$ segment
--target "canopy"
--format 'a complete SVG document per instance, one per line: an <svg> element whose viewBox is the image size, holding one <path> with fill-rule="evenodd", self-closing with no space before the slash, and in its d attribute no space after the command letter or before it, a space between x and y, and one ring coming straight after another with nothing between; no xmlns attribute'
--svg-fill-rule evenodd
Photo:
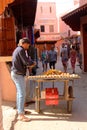
<svg viewBox="0 0 87 130"><path fill-rule="evenodd" d="M4 11L6 6L10 3L14 1L15 0L0 0L0 16Z"/></svg>
<svg viewBox="0 0 87 130"><path fill-rule="evenodd" d="M72 30L76 31L80 31L80 18L87 15L87 4L84 5L78 8L67 14L62 17L62 20L68 25L72 28Z"/></svg>
<svg viewBox="0 0 87 130"><path fill-rule="evenodd" d="M17 25L21 25L25 27L28 26L33 26L34 24L35 17L37 4L37 0L15 0L14 2L8 5L9 7L9 9L10 7L12 11L17 23Z"/></svg>

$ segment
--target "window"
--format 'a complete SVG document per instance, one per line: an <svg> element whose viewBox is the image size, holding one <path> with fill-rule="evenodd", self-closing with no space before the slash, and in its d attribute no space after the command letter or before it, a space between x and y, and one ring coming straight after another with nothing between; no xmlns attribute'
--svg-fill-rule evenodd
<svg viewBox="0 0 87 130"><path fill-rule="evenodd" d="M41 13L43 13L43 9L42 6L40 7Z"/></svg>
<svg viewBox="0 0 87 130"><path fill-rule="evenodd" d="M55 26L51 25L49 27L49 32L54 32L54 27Z"/></svg>
<svg viewBox="0 0 87 130"><path fill-rule="evenodd" d="M50 7L50 13L52 13L52 7Z"/></svg>
<svg viewBox="0 0 87 130"><path fill-rule="evenodd" d="M41 32L45 32L45 26L43 25L40 26Z"/></svg>

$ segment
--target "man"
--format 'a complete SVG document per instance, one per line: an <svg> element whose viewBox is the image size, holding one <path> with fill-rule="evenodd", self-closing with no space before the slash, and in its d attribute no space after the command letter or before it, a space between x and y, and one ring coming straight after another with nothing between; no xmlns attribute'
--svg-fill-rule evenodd
<svg viewBox="0 0 87 130"><path fill-rule="evenodd" d="M46 46L43 46L43 49L41 53L41 58L42 62L43 72L47 71L48 63L48 49L47 51Z"/></svg>
<svg viewBox="0 0 87 130"><path fill-rule="evenodd" d="M34 46L32 45L30 45L27 51L29 57L30 56L32 60L32 61L36 61L36 51ZM36 75L36 65L33 69L32 67L32 75Z"/></svg>
<svg viewBox="0 0 87 130"><path fill-rule="evenodd" d="M29 61L28 57L27 57L25 52L29 47L30 42L29 39L25 38L21 39L19 41L19 46L15 49L13 53L12 62L11 75L12 79L14 82L16 86L17 94L17 104L18 116L18 120L25 121L29 121L29 117L28 119L24 114L24 107L26 92L26 83L25 78L27 67L29 67Z"/></svg>
<svg viewBox="0 0 87 130"><path fill-rule="evenodd" d="M55 69L55 65L57 61L57 53L54 49L54 44L53 46L52 44L51 49L48 53L48 55L49 65L50 69Z"/></svg>
<svg viewBox="0 0 87 130"><path fill-rule="evenodd" d="M64 42L62 45L61 52L61 59L64 70L65 74L67 71L68 59L69 58L68 55L68 51L67 46Z"/></svg>

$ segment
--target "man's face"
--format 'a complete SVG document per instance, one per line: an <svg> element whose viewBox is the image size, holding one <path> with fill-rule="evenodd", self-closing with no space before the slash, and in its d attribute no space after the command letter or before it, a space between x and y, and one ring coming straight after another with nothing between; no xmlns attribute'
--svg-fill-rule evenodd
<svg viewBox="0 0 87 130"><path fill-rule="evenodd" d="M24 49L27 50L28 49L30 44L28 43L24 43Z"/></svg>

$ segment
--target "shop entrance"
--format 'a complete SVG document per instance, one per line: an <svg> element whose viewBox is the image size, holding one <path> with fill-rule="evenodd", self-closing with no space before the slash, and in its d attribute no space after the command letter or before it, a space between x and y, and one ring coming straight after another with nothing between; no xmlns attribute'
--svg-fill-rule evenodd
<svg viewBox="0 0 87 130"><path fill-rule="evenodd" d="M83 49L84 55L83 59L85 60L83 60L84 64L83 62L84 66L84 71L87 72L87 24L84 24L83 27Z"/></svg>

